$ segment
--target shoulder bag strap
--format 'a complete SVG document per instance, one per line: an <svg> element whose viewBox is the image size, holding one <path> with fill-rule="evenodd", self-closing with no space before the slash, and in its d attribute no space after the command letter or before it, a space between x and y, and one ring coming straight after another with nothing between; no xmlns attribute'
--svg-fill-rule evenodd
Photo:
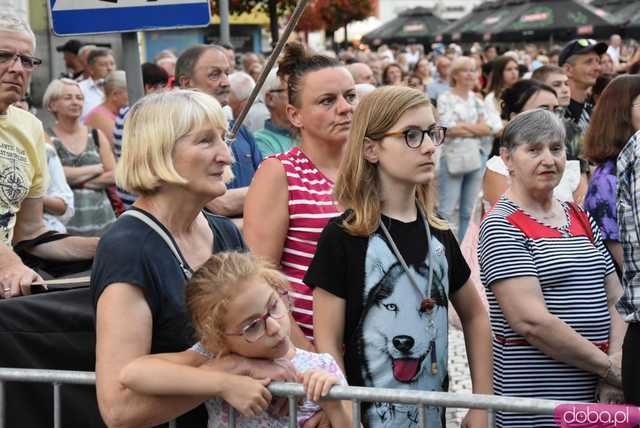
<svg viewBox="0 0 640 428"><path fill-rule="evenodd" d="M156 222L143 212L133 209L129 209L122 214L122 216L129 215L143 222L156 232L166 244L171 251L178 262L186 279L190 279L192 275L192 271L187 266L171 238L169 236Z"/></svg>
<svg viewBox="0 0 640 428"><path fill-rule="evenodd" d="M99 149L100 145L99 136L97 128L92 128L91 130L91 134L94 141L95 146Z"/></svg>

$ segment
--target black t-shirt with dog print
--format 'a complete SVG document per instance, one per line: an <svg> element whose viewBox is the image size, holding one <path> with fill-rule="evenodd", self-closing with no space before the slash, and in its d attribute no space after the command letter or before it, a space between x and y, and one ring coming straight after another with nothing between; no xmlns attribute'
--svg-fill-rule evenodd
<svg viewBox="0 0 640 428"><path fill-rule="evenodd" d="M350 385L415 390L448 391L447 363L448 357L448 301L450 296L461 288L469 278L470 270L451 231L431 228L434 266L431 297L434 304L431 311L421 304L427 289L428 263L428 251L425 226L421 218L408 223L385 217L382 218L402 256L418 281L422 295L415 290L380 229L368 237L357 237L349 234L341 225L348 212L331 220L322 232L314 258L304 279L305 283L312 288L319 287L346 301L345 325L343 341L345 350L344 358L346 374ZM368 427L418 427L417 406L385 403L376 403L363 408L363 417ZM428 427L444 427L444 408L428 407Z"/></svg>

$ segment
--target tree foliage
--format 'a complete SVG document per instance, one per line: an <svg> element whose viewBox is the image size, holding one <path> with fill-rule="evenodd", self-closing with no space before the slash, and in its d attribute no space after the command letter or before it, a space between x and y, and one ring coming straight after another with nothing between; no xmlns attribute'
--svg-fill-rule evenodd
<svg viewBox="0 0 640 428"><path fill-rule="evenodd" d="M267 13L268 9L269 0L229 0L229 5L230 13L249 13L256 10ZM297 2L294 0L275 0L280 15L290 12L295 6ZM210 6L213 14L218 14L217 0L209 0Z"/></svg>
<svg viewBox="0 0 640 428"><path fill-rule="evenodd" d="M330 32L334 32L340 28L354 21L362 20L372 15L373 11L373 2L366 0L314 0L315 12L319 14L324 24L324 29Z"/></svg>
<svg viewBox="0 0 640 428"><path fill-rule="evenodd" d="M373 2L366 0L313 0L308 4L297 28L300 31L311 31L324 30L333 32L351 22L368 18L373 12ZM241 13L257 10L268 12L269 0L229 0L230 13ZM279 16L289 14L297 4L297 0L275 0ZM217 0L210 0L212 12L217 14Z"/></svg>

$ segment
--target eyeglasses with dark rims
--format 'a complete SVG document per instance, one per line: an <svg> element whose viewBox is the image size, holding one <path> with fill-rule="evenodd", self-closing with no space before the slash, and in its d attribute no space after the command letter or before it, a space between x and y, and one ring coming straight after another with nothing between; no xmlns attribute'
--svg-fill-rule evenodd
<svg viewBox="0 0 640 428"><path fill-rule="evenodd" d="M403 136L405 143L409 148L416 149L420 147L424 141L425 134L426 136L427 134L435 146L441 145L444 141L447 129L448 128L434 124L427 128L423 129L416 127L410 127L402 131L389 132L381 135L382 137L397 136Z"/></svg>
<svg viewBox="0 0 640 428"><path fill-rule="evenodd" d="M36 68L42 64L42 60L38 58L28 55L2 50L0 50L0 64L13 64L16 60L20 60L21 64L25 70L32 70Z"/></svg>

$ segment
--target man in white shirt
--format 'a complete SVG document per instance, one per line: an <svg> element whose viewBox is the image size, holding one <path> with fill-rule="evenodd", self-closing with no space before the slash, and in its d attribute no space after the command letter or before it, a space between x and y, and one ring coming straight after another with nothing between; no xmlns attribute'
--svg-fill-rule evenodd
<svg viewBox="0 0 640 428"><path fill-rule="evenodd" d="M434 80L427 85L427 93L433 104L436 105L437 99L441 94L450 90L449 81L449 67L451 63L450 59L446 55L441 55L437 57L435 64L436 64L437 75Z"/></svg>
<svg viewBox="0 0 640 428"><path fill-rule="evenodd" d="M364 63L359 63L358 62L347 65L347 68L353 77L356 84L370 84L376 86L377 84L374 74L370 67Z"/></svg>
<svg viewBox="0 0 640 428"><path fill-rule="evenodd" d="M88 53L87 64L90 78L84 80L79 83L81 89L84 95L84 104L81 119L84 119L91 110L103 102L104 94L102 87L102 83L105 77L115 70L115 61L112 53L109 49L97 48Z"/></svg>
<svg viewBox="0 0 640 428"><path fill-rule="evenodd" d="M407 62L410 67L413 67L418 61L421 58L422 54L419 45L415 44L411 44L410 46L409 44L406 54Z"/></svg>
<svg viewBox="0 0 640 428"><path fill-rule="evenodd" d="M615 66L617 67L620 62L620 53L622 42L621 36L617 34L614 34L610 36L608 47L606 52L609 54L612 59Z"/></svg>

